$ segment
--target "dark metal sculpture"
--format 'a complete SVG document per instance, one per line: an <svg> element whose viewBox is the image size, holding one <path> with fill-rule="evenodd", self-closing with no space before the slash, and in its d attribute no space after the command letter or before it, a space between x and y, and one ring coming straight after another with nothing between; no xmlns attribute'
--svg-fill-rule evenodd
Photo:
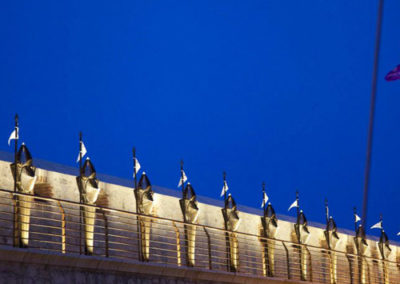
<svg viewBox="0 0 400 284"><path fill-rule="evenodd" d="M354 241L357 252L358 266L358 273L359 283L363 284L367 283L368 279L368 274L367 276L368 270L368 265L365 256L366 253L368 248L368 244L366 240L366 236L364 228L361 223L359 224L357 223L361 222L361 219L357 214L356 208L354 206L354 216L355 234Z"/></svg>
<svg viewBox="0 0 400 284"><path fill-rule="evenodd" d="M308 223L305 215L303 211L304 210L300 210L299 215L298 213L296 224L294 225L297 238L297 241L302 244L306 244L307 243L310 236L310 233L308 227Z"/></svg>
<svg viewBox="0 0 400 284"><path fill-rule="evenodd" d="M199 210L195 192L193 187L188 182L183 192L183 198L179 200L184 219L185 225L184 224L185 234L185 239L187 250L187 266L195 266L195 249L196 231L197 227L196 226L199 214Z"/></svg>
<svg viewBox="0 0 400 284"><path fill-rule="evenodd" d="M388 259L389 255L391 254L392 250L390 247L390 244L389 239L387 235L383 229L382 228L380 239L378 243L379 250L381 254L382 259Z"/></svg>
<svg viewBox="0 0 400 284"><path fill-rule="evenodd" d="M229 263L228 264L230 271L237 272L239 265L239 260L238 241L236 232L239 226L241 221L239 217L236 203L230 193L225 201L225 205L222 211L225 223L225 229L230 232L226 232L227 250Z"/></svg>
<svg viewBox="0 0 400 284"><path fill-rule="evenodd" d="M298 243L299 243L299 252L300 262L301 278L302 280L307 281L309 280L308 265L309 252L308 251L306 246L305 245L307 244L310 237L310 233L308 227L306 216L302 210L301 209L298 213L297 217L297 221L295 225L294 225Z"/></svg>
<svg viewBox="0 0 400 284"><path fill-rule="evenodd" d="M37 178L36 173L36 167L33 166L33 159L28 149L23 142L20 148L16 155L16 162L10 165L13 174L15 185L15 189L17 192L27 194L25 195L15 196L15 204L14 227L14 242L15 246L23 247L27 247L29 242L29 235L30 219L32 199L29 195L34 195L34 189Z"/></svg>
<svg viewBox="0 0 400 284"><path fill-rule="evenodd" d="M137 187L134 191L136 200L137 212L142 215L151 215L153 207L153 194L152 187L150 182L145 172L143 172ZM140 229L139 233L140 235L140 257L142 261L149 261L150 253L150 237L151 223L151 219L145 216L138 216L139 225Z"/></svg>
<svg viewBox="0 0 400 284"><path fill-rule="evenodd" d="M328 247L330 249L334 250L337 246L338 243L340 239L337 233L337 227L335 222L331 215L327 221L326 229L324 232Z"/></svg>
<svg viewBox="0 0 400 284"><path fill-rule="evenodd" d="M324 232L325 237L329 251L328 251L330 262L330 283L332 284L336 284L337 282L337 258L336 251L335 251L340 241L340 239L337 233L337 227L335 222L331 215L330 217L329 214L329 210L327 200L325 205L326 209L326 228Z"/></svg>
<svg viewBox="0 0 400 284"><path fill-rule="evenodd" d="M277 219L275 211L270 202L264 209L264 216L260 219L262 219L263 229L264 236L268 238L275 238L276 235L278 230L278 219Z"/></svg>
<svg viewBox="0 0 400 284"><path fill-rule="evenodd" d="M80 194L80 199L81 203L94 206L86 206L82 208L83 214L83 220L85 236L85 254L92 255L94 250L94 229L96 218L96 209L95 205L100 193L99 182L97 178L95 169L90 159L87 158L83 166L81 171L80 176L77 177L77 181Z"/></svg>
<svg viewBox="0 0 400 284"><path fill-rule="evenodd" d="M389 269L387 261L386 261L389 257L392 251L391 247L390 249L390 244L389 239L383 228L382 219L382 215L381 217L381 233L380 238L378 244L379 251L381 255L382 261L384 280L384 284L389 284L390 282L389 273Z"/></svg>
<svg viewBox="0 0 400 284"><path fill-rule="evenodd" d="M264 205L264 214L261 218L263 227L263 236L268 239L264 239L263 243L264 247L264 259L265 263L264 268L264 274L271 277L275 276L275 261L274 257L275 247L275 239L278 229L278 221L275 212L270 202L268 205Z"/></svg>
<svg viewBox="0 0 400 284"><path fill-rule="evenodd" d="M360 223L358 227L356 230L356 235L354 239L355 244L356 246L358 257L359 278L361 284L364 284L368 282L367 274L368 272L368 265L365 256L366 253L368 248L368 244L366 240L366 236L364 228Z"/></svg>

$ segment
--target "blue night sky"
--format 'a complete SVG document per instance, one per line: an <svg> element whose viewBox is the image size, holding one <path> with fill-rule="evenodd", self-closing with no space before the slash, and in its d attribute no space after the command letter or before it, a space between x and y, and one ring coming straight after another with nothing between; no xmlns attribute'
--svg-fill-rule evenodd
<svg viewBox="0 0 400 284"><path fill-rule="evenodd" d="M261 201L261 182L266 181L268 195L277 212L285 215L299 188L302 207L310 220L324 223L324 197L329 199L331 212L339 227L353 229L352 206L361 208L377 7L377 1L368 0L304 1L292 0L212 1L3 1L0 5L0 142L0 150L12 152L6 141L13 127L13 116L17 111L20 116L21 139L26 142L34 157L76 167L75 159L78 153L78 134L81 129L88 152L98 172L129 179L132 174L131 146L137 146L138 158L153 184L176 189L179 178L179 161L183 157L187 174L198 195L218 198L222 187L222 171L226 170L230 191L238 203L259 208ZM399 239L395 235L399 230L400 174L400 82L385 82L383 76L400 62L400 33L398 23L400 1L387 0L385 4L378 86L368 225L375 224L383 213L385 228L392 240ZM368 230L370 234L379 235L379 231Z"/></svg>

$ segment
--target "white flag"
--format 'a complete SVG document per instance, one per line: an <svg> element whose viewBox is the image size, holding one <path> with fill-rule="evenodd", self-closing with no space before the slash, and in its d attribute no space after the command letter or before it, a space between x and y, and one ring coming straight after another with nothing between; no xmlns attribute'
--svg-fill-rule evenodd
<svg viewBox="0 0 400 284"><path fill-rule="evenodd" d="M266 193L264 191L263 193L263 200L261 205L261 209L262 208L266 205L269 198L268 197Z"/></svg>
<svg viewBox="0 0 400 284"><path fill-rule="evenodd" d="M297 207L298 207L298 200L296 199L290 206L288 210L289 212L292 208Z"/></svg>
<svg viewBox="0 0 400 284"><path fill-rule="evenodd" d="M356 213L355 215L355 222L357 222L361 221L361 219Z"/></svg>
<svg viewBox="0 0 400 284"><path fill-rule="evenodd" d="M187 177L184 171L185 170L182 170L182 174L180 179L179 182L178 187L182 186L182 184L183 184L187 181Z"/></svg>
<svg viewBox="0 0 400 284"><path fill-rule="evenodd" d="M18 131L19 133L18 127L16 130L15 128L9 137L8 142L9 147L10 145L11 140L20 138L18 136Z"/></svg>
<svg viewBox="0 0 400 284"><path fill-rule="evenodd" d="M81 143L82 151L79 152L78 157L76 162L78 163L80 161L81 155L82 157L82 158L86 155L87 151L85 146L82 140Z"/></svg>
<svg viewBox="0 0 400 284"><path fill-rule="evenodd" d="M229 188L225 179L221 194L221 197L225 195L224 194L228 191Z"/></svg>
<svg viewBox="0 0 400 284"><path fill-rule="evenodd" d="M133 176L138 173L141 167L141 166L137 158L135 156L135 169L134 170L135 172Z"/></svg>
<svg viewBox="0 0 400 284"><path fill-rule="evenodd" d="M382 221L379 221L379 222L372 226L371 229L382 229Z"/></svg>

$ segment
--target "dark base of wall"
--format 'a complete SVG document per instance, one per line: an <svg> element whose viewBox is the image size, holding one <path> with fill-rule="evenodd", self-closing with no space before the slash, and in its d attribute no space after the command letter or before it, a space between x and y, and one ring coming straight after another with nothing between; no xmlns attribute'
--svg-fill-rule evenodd
<svg viewBox="0 0 400 284"><path fill-rule="evenodd" d="M153 275L147 275L135 273L114 272L88 269L84 269L46 265L11 262L0 261L0 283L14 284L21 283L27 284L30 283L70 283L83 284L118 283L141 284L193 284L198 283L200 284L223 283L219 282L200 280L194 280L163 276Z"/></svg>
<svg viewBox="0 0 400 284"><path fill-rule="evenodd" d="M272 278L252 277L235 273L223 272L219 272L207 270L139 262L118 260L102 257L54 253L32 249L23 249L6 246L0 246L0 283L5 283L9 284L16 283L67 283L88 284L115 283L146 284L182 284L239 283L247 283L251 284L260 283L283 284L298 283L300 282Z"/></svg>

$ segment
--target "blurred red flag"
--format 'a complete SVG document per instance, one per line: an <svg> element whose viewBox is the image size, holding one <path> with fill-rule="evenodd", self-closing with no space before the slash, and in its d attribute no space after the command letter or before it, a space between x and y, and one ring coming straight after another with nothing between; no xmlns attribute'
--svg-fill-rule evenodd
<svg viewBox="0 0 400 284"><path fill-rule="evenodd" d="M392 70L385 76L385 80L389 81L393 81L398 80L400 79L400 65L399 65Z"/></svg>

